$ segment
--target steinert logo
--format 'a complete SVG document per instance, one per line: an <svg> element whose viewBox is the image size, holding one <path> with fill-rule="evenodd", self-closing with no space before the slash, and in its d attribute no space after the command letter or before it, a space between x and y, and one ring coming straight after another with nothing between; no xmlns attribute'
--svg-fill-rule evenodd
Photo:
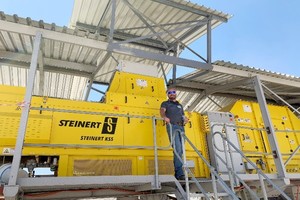
<svg viewBox="0 0 300 200"><path fill-rule="evenodd" d="M102 134L115 134L116 125L117 125L118 118L110 117L105 117L105 118L102 130Z"/></svg>

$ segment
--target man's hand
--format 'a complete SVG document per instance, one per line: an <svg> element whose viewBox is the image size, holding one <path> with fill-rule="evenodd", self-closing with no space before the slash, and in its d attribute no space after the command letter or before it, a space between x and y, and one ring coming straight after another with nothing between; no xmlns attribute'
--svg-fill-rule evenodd
<svg viewBox="0 0 300 200"><path fill-rule="evenodd" d="M163 118L166 123L169 124L170 123L170 119L167 117L165 117Z"/></svg>
<svg viewBox="0 0 300 200"><path fill-rule="evenodd" d="M189 120L185 115L184 117L184 124L188 123L189 121Z"/></svg>

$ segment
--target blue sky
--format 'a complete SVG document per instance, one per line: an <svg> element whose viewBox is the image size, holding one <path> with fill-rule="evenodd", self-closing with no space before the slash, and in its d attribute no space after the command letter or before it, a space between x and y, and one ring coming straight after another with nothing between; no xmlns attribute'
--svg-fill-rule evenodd
<svg viewBox="0 0 300 200"><path fill-rule="evenodd" d="M300 6L300 1L298 0L238 0L223 1L219 0L192 0L192 2L233 15L229 22L222 25L213 30L212 61L222 60L253 67L270 70L276 72L284 73L296 76L300 76L300 67L297 58L300 57L299 49L300 45L299 33L300 29L300 16L298 15ZM73 0L0 0L0 10L7 14L16 14L21 17L29 17L35 20L43 20L49 23L55 23L60 26L68 25L73 7ZM204 41L200 40L193 43L190 47L199 52L205 52L205 49L201 47ZM194 58L190 53L185 52L182 56Z"/></svg>

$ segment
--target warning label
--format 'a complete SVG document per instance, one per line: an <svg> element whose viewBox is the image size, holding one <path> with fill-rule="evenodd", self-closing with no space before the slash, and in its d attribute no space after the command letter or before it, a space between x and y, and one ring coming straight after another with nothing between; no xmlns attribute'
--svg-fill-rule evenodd
<svg viewBox="0 0 300 200"><path fill-rule="evenodd" d="M2 154L7 154L5 155L11 154L9 155L14 154L14 149L10 148L3 148Z"/></svg>

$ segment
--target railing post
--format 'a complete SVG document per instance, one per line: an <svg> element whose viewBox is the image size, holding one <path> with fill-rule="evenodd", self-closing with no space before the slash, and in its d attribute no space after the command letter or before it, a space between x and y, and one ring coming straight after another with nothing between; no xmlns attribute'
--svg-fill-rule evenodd
<svg viewBox="0 0 300 200"><path fill-rule="evenodd" d="M228 170L229 179L231 190L234 191L234 186L233 182L232 169L229 163L228 153L226 145L226 142L223 138L223 144L225 156L226 164L226 166ZM225 137L224 134L223 137Z"/></svg>
<svg viewBox="0 0 300 200"><path fill-rule="evenodd" d="M267 194L264 182L262 175L259 173L258 174L260 182L263 195L264 200L268 200Z"/></svg>
<svg viewBox="0 0 300 200"><path fill-rule="evenodd" d="M284 164L285 167L296 154L300 148L300 145L298 145L298 146L293 152L290 156L286 161Z"/></svg>
<svg viewBox="0 0 300 200"><path fill-rule="evenodd" d="M238 198L234 192L228 186L225 182L216 171L212 170L211 171L211 173L218 178L218 181L222 187L234 200L238 200ZM203 156L193 143L189 140L189 138L184 135L184 136L186 140L191 146L197 154L204 162L211 170L213 168L209 163ZM204 191L205 191L197 181L196 182L197 187L198 187L201 191L204 195L206 199L210 199Z"/></svg>
<svg viewBox="0 0 300 200"><path fill-rule="evenodd" d="M218 199L218 193L217 188L215 174L214 176L213 171L215 170L212 166L210 169L211 172L212 184L214 195L214 199Z"/></svg>
<svg viewBox="0 0 300 200"><path fill-rule="evenodd" d="M180 135L182 143L183 157L183 164L184 168L185 180L186 193L187 199L191 199L189 197L189 186L188 173L187 168L188 168L186 156L185 145L185 141L184 134L186 134L182 131L181 130Z"/></svg>
<svg viewBox="0 0 300 200"><path fill-rule="evenodd" d="M221 132L214 132L213 135L219 134L222 138L222 140L224 140L231 145L234 149L236 151L253 167L255 168L258 174L259 174L267 180L276 190L280 192L280 193L285 199L290 200L292 199L285 193L284 192L281 188L272 182L268 176L263 173L247 156L231 142L225 137L224 136Z"/></svg>
<svg viewBox="0 0 300 200"><path fill-rule="evenodd" d="M158 152L157 148L156 131L156 119L153 115L152 119L153 135L154 151L154 160L155 164L154 168L155 168L154 180L154 184L155 184L153 189L161 189L159 182L158 171Z"/></svg>

